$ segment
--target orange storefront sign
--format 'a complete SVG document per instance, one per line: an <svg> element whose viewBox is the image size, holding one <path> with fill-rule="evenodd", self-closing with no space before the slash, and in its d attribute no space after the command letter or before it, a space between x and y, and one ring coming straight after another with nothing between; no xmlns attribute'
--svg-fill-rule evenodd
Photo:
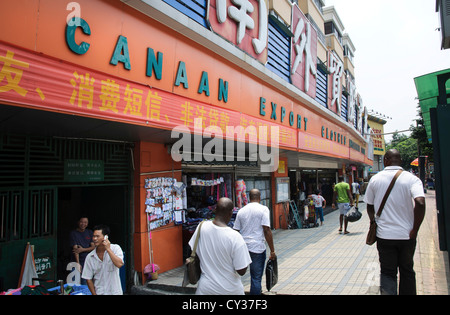
<svg viewBox="0 0 450 315"><path fill-rule="evenodd" d="M0 4L0 27L5 30L1 37L0 65L3 69L0 94L1 101L17 105L148 126L170 130L179 124L195 129L194 120L202 117L202 127L216 125L222 127L228 125L245 127L252 126L278 126L280 130L280 147L292 150L304 150L299 134L308 134L320 137L324 120L333 129L337 130L342 128L298 102L252 74L243 70L229 61L119 1L77 0L80 10L78 23L70 30L66 20L76 14L65 2L46 0L22 1L5 1ZM261 114L261 99L266 100L265 116ZM261 38L259 29L255 28L252 38ZM85 47L78 52L74 52L74 47ZM347 158L349 153L341 156Z"/></svg>
<svg viewBox="0 0 450 315"><path fill-rule="evenodd" d="M300 132L298 141L299 145L299 149L305 152L326 154L332 156L338 156L344 158L349 158L349 150L348 146L343 145L315 135L303 133Z"/></svg>
<svg viewBox="0 0 450 315"><path fill-rule="evenodd" d="M272 125L280 127L279 142L281 147L296 148L297 142L294 129L285 127L244 114L219 108L205 103L183 97L154 88L125 80L90 69L79 67L45 58L39 55L0 42L0 99L9 103L34 107L52 111L73 114L148 126L157 128L172 129L178 126L185 126L192 130L204 131L207 127L218 126L226 136L226 126L242 126L244 130L249 126L254 126L257 131L261 127L266 127L269 133ZM270 134L262 135L258 132L255 136L260 140L265 140L269 145L271 138ZM232 136L239 137L239 133Z"/></svg>

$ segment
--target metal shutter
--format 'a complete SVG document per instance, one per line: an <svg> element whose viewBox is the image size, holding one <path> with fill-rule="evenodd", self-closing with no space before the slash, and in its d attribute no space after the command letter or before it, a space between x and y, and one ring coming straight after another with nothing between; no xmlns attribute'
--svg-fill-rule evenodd
<svg viewBox="0 0 450 315"><path fill-rule="evenodd" d="M316 100L322 105L327 108L327 73L319 67L318 68L317 74L316 89Z"/></svg>
<svg viewBox="0 0 450 315"><path fill-rule="evenodd" d="M268 61L266 67L278 75L285 80L290 83L290 46L291 38L287 35L269 18L269 29L268 52Z"/></svg>
<svg viewBox="0 0 450 315"><path fill-rule="evenodd" d="M207 0L163 0L163 1L176 9L187 16L200 24L205 27L207 27L206 20L205 20L207 12Z"/></svg>

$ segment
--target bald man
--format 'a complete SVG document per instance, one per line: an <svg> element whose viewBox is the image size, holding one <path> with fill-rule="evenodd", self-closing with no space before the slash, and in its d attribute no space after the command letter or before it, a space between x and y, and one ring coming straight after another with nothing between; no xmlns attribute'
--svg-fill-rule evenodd
<svg viewBox="0 0 450 315"><path fill-rule="evenodd" d="M367 212L371 222L377 222L377 245L381 270L380 279L381 294L397 295L397 274L400 270L399 295L416 295L416 288L415 273L413 267L413 259L415 251L417 235L425 214L425 198L423 185L419 178L409 172L401 172L387 200L380 217L376 216L385 194L396 173L402 170L402 159L400 154L395 148L387 151L384 157L385 169L372 177L366 191L364 200L367 205Z"/></svg>
<svg viewBox="0 0 450 315"><path fill-rule="evenodd" d="M251 261L245 242L241 235L227 226L233 214L234 203L229 199L224 197L219 199L215 212L215 219L212 221L206 221L201 225L199 241L197 247L197 254L200 260L200 264L202 273L198 285L196 295L244 295L244 289L240 277L244 275ZM190 248L194 247L196 237L199 229L197 229L189 242Z"/></svg>

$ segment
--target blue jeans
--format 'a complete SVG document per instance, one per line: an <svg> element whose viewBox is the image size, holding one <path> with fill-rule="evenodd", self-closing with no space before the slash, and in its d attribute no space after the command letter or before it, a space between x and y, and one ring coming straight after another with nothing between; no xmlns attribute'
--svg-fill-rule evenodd
<svg viewBox="0 0 450 315"><path fill-rule="evenodd" d="M262 292L262 287L261 285L263 273L264 273L266 256L266 251L265 251L261 253L255 253L249 252L252 262L250 265L251 284L250 291L250 295L260 295Z"/></svg>
<svg viewBox="0 0 450 315"><path fill-rule="evenodd" d="M319 208L315 208L316 218L316 224L319 217L320 219L321 220L319 221L324 222L323 212L323 208L321 207Z"/></svg>

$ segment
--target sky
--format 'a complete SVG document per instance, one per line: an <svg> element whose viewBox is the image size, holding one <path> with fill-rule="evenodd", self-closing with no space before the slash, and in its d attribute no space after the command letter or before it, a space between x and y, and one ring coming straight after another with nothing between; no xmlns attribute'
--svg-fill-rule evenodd
<svg viewBox="0 0 450 315"><path fill-rule="evenodd" d="M384 133L406 130L413 124L418 117L417 112L417 93L414 82L415 77L450 68L450 49L441 50L441 32L435 29L440 27L439 13L435 11L435 0L379 0L375 1L359 0L324 0L326 6L334 6L345 28L344 33L348 33L356 49L354 61L357 93L361 95L364 107L392 118L388 120L384 127ZM392 140L392 135L385 135L386 141Z"/></svg>

